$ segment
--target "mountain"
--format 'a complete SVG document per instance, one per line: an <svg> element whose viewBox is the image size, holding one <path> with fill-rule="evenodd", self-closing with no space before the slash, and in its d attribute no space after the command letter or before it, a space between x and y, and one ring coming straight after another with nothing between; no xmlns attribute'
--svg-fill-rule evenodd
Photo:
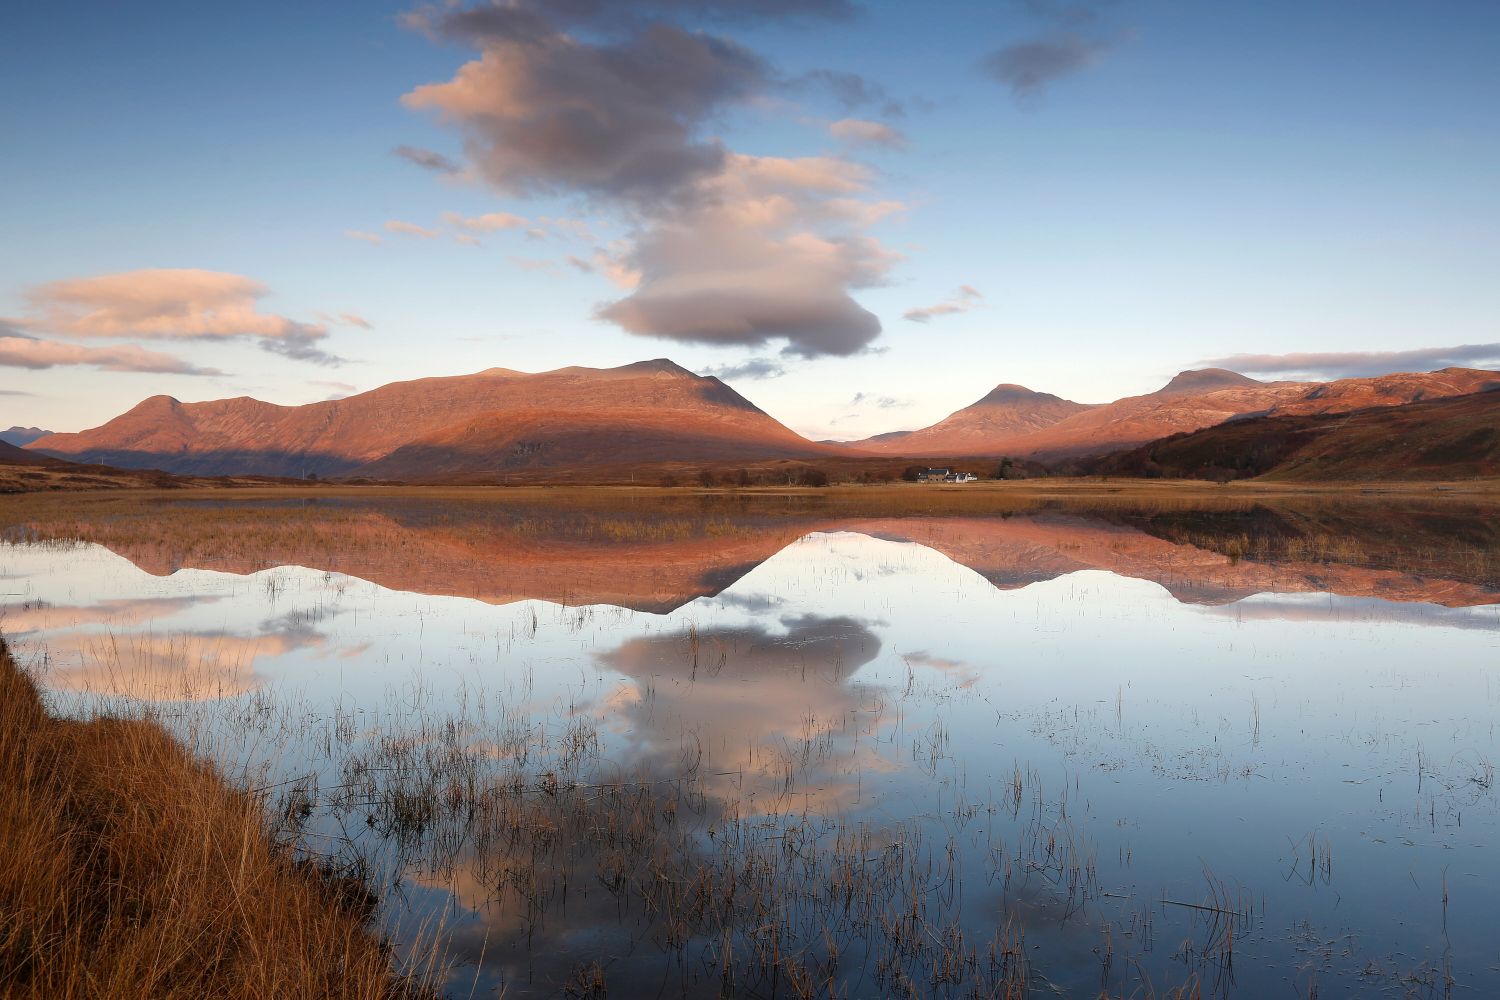
<svg viewBox="0 0 1500 1000"><path fill-rule="evenodd" d="M916 455L960 455L989 453L991 442L1013 438L1042 430L1091 408L1088 404L1082 404L1013 384L1001 384L981 399L931 426L911 432L893 432L850 443L849 447L878 453Z"/></svg>
<svg viewBox="0 0 1500 1000"><path fill-rule="evenodd" d="M8 444L19 447L26 445L52 432L35 427L22 427L17 425L0 432L0 443Z"/></svg>
<svg viewBox="0 0 1500 1000"><path fill-rule="evenodd" d="M1057 420L1057 397L1042 395L1033 428L1024 427L1028 399L1017 399L1015 425L997 421L992 432L971 414L985 412L985 399L929 427L886 442L873 438L850 445L870 452L919 456L957 454L1026 457L1049 461L1097 457L1177 434L1254 416L1337 413L1475 393L1500 385L1500 373L1472 369L1450 368L1428 373L1408 373L1326 382L1262 382L1221 368L1182 372L1155 392L1094 406L1073 403L1076 411ZM962 439L941 432L950 422L975 429Z"/></svg>
<svg viewBox="0 0 1500 1000"><path fill-rule="evenodd" d="M1097 462L1092 471L1129 475L1222 479L1254 477L1284 481L1437 480L1500 476L1500 390L1422 401L1396 406L1387 405L1353 411L1255 417L1169 437Z"/></svg>
<svg viewBox="0 0 1500 1000"><path fill-rule="evenodd" d="M663 359L609 369L566 368L534 375L498 368L471 375L399 382L344 399L285 407L246 397L188 404L167 396L155 396L100 427L75 434L51 434L32 443L30 448L73 460L200 475L255 474L303 477L357 475L417 480L492 477L511 471L674 460L693 462L815 457L839 452L796 435L714 377L699 376Z"/></svg>

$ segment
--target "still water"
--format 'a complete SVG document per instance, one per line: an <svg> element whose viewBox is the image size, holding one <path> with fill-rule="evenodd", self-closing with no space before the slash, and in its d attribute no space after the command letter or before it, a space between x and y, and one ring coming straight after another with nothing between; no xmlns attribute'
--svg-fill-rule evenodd
<svg viewBox="0 0 1500 1000"><path fill-rule="evenodd" d="M584 508L374 496L305 502L81 503L0 510L0 629L64 711L151 711L198 750L263 789L285 832L307 851L370 865L383 891L382 920L403 947L439 950L453 996L615 996L1164 995L1177 986L1216 996L1500 996L1500 791L1494 787L1500 698L1500 554L1492 511L1380 507L1150 511L1057 507L907 516L774 502Z"/></svg>

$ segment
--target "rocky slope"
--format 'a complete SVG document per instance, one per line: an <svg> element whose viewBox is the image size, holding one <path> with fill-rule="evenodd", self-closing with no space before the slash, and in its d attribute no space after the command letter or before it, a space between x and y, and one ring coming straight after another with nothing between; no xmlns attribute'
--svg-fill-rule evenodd
<svg viewBox="0 0 1500 1000"><path fill-rule="evenodd" d="M611 369L567 368L534 375L496 368L473 375L395 383L345 399L284 407L245 397L189 404L166 396L153 397L101 427L75 434L52 434L29 447L72 460L183 473L306 476L367 475L415 480L504 474L508 470L562 467L605 460L618 464L667 458L690 461L813 457L838 450L797 436L716 378L695 375L664 359Z"/></svg>

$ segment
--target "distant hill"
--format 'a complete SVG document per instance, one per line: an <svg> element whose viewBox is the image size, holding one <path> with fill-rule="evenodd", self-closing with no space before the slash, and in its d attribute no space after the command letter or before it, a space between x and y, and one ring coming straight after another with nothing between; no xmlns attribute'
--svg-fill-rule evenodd
<svg viewBox="0 0 1500 1000"><path fill-rule="evenodd" d="M1019 438L1053 426L1093 407L1014 384L1001 384L981 399L928 427L908 432L892 432L849 443L849 447L879 453L921 456L940 455L991 454L994 442Z"/></svg>
<svg viewBox="0 0 1500 1000"><path fill-rule="evenodd" d="M1500 386L1500 373L1451 367L1437 372L1401 374L1326 382L1262 382L1221 368L1182 372L1157 391L1093 406L1061 400L1057 397L1006 386L932 426L892 439L870 438L850 445L874 453L922 456L938 454L1027 457L1053 463L1105 455L1172 435L1249 417L1340 412L1469 394ZM1008 389L1020 390L996 401L995 394Z"/></svg>
<svg viewBox="0 0 1500 1000"><path fill-rule="evenodd" d="M718 379L696 375L664 359L606 369L572 367L533 375L497 368L471 375L396 383L348 398L285 407L245 397L188 404L167 396L155 396L100 427L75 434L53 434L33 442L31 448L72 460L200 475L361 476L419 481L494 478L515 471L666 461L713 462L806 458L841 453L842 449L809 441L783 426Z"/></svg>
<svg viewBox="0 0 1500 1000"><path fill-rule="evenodd" d="M1280 481L1436 480L1500 476L1500 390L1476 394L1363 409L1351 412L1249 418L1167 438L1094 462L1089 471L1136 476L1232 479L1255 477Z"/></svg>
<svg viewBox="0 0 1500 1000"><path fill-rule="evenodd" d="M22 427L17 425L0 432L0 443L8 444L19 447L24 446L52 432L35 427Z"/></svg>

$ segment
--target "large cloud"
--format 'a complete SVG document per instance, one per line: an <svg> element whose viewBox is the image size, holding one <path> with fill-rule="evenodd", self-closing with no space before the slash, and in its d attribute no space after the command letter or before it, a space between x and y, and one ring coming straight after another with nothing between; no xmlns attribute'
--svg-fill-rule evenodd
<svg viewBox="0 0 1500 1000"><path fill-rule="evenodd" d="M1402 351L1322 352L1303 352L1283 354L1240 354L1207 360L1204 364L1252 374L1297 374L1332 378L1374 376L1398 372L1429 371L1447 367L1500 367L1500 342L1415 349Z"/></svg>
<svg viewBox="0 0 1500 1000"><path fill-rule="evenodd" d="M197 269L151 269L52 282L30 290L26 296L34 311L26 326L76 338L125 338L220 341L234 339L255 339L266 350L301 360L329 363L338 361L315 345L329 333L325 325L300 322L258 310L257 301L270 292L265 285L240 275Z"/></svg>
<svg viewBox="0 0 1500 1000"><path fill-rule="evenodd" d="M855 354L865 349L881 332L880 320L853 300L848 290L880 285L898 256L869 237L849 232L848 223L861 217L850 205L866 204L850 198L869 182L866 169L839 158L750 157L732 154L722 174L701 186L688 207L658 219L641 235L627 261L642 277L633 295L602 308L598 314L633 333L690 342L759 347L774 339L785 339L784 354L806 357ZM802 227L821 223L819 232Z"/></svg>
<svg viewBox="0 0 1500 1000"><path fill-rule="evenodd" d="M731 40L656 19L667 15L700 22L800 15L846 17L852 9L844 2L796 3L789 0L713 0L705 4L660 0L625 5L583 0L519 2L422 11L415 21L432 35L474 46L481 51L448 81L418 87L402 98L409 107L431 111L460 130L476 173L507 194L580 194L621 215L633 234L627 244L573 262L629 278L633 294L600 307L596 314L633 334L699 343L758 347L783 340L783 354L805 356L856 354L880 334L880 321L849 294L882 281L896 257L862 229L903 206L870 198L872 172L846 157L754 157L733 152L706 130L719 114L778 85L764 61ZM849 138L890 142L900 134L861 123L844 126Z"/></svg>
<svg viewBox="0 0 1500 1000"><path fill-rule="evenodd" d="M695 179L718 171L726 152L718 141L696 137L697 126L727 102L747 97L762 85L766 70L753 54L726 40L658 23L619 43L589 44L558 33L517 38L476 33L484 48L481 57L464 65L451 81L417 87L402 99L410 107L434 111L463 130L467 152L483 175L501 189L513 193L581 192L639 199L667 198Z"/></svg>

